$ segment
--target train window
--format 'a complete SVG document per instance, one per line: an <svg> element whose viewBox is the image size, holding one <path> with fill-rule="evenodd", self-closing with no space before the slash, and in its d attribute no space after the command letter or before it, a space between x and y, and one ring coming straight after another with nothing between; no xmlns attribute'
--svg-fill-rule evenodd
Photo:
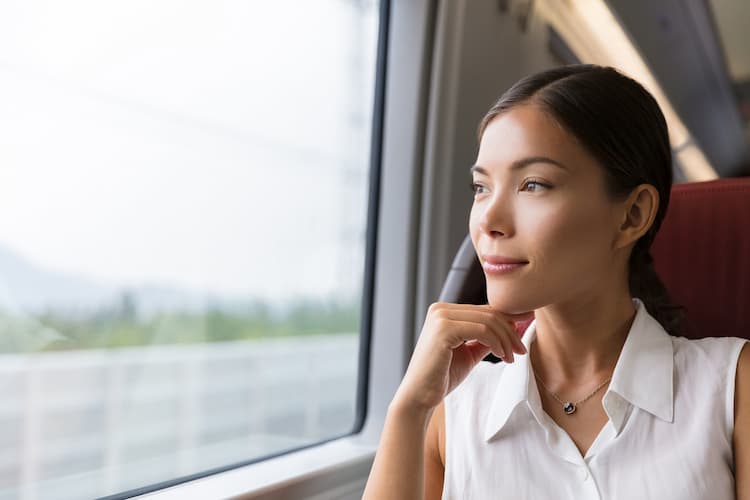
<svg viewBox="0 0 750 500"><path fill-rule="evenodd" d="M0 5L0 148L3 152L0 193L0 498L73 499L110 495L247 462L349 433L355 424L359 335L362 309L370 149L378 23L377 0L197 1L11 1Z"/></svg>

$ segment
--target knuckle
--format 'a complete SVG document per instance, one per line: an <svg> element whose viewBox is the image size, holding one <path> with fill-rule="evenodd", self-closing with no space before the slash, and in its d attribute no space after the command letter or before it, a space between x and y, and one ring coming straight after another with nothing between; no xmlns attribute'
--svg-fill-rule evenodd
<svg viewBox="0 0 750 500"><path fill-rule="evenodd" d="M446 319L447 317L446 311L443 309L436 309L432 314L433 317L441 319Z"/></svg>
<svg viewBox="0 0 750 500"><path fill-rule="evenodd" d="M501 316L496 316L496 319L495 324L499 332L508 332L512 329L512 325L508 322Z"/></svg>
<svg viewBox="0 0 750 500"><path fill-rule="evenodd" d="M447 327L447 320L441 317L437 317L433 319L432 323L437 331L444 331Z"/></svg>

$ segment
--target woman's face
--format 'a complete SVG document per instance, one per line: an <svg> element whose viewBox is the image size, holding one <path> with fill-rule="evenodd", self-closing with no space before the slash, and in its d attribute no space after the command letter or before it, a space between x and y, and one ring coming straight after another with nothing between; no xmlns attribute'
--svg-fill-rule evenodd
<svg viewBox="0 0 750 500"><path fill-rule="evenodd" d="M472 175L475 195L470 217L470 232L475 249L485 271L489 303L495 308L510 314L527 312L551 304L592 298L605 291L625 268L615 257L615 239L622 220L622 207L606 193L603 168L559 124L534 105L520 105L494 118L485 129ZM491 268L491 255L509 263Z"/></svg>

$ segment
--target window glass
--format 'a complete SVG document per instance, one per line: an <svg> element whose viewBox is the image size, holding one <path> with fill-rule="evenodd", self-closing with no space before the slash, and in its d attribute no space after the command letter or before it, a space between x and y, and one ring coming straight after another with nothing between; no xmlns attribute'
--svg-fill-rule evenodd
<svg viewBox="0 0 750 500"><path fill-rule="evenodd" d="M378 14L376 0L177 1L123 0L7 0L0 7L0 499L79 499L107 495L269 455L349 432L354 424L360 315L364 270L367 195Z"/></svg>

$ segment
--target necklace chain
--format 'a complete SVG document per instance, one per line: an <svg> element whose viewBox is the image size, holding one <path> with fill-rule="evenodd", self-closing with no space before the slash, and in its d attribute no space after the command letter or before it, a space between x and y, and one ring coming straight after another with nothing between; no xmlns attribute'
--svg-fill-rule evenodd
<svg viewBox="0 0 750 500"><path fill-rule="evenodd" d="M531 365L531 367L535 377L548 392L553 396L556 401L562 405L565 413L569 415L575 412L577 406L590 398L600 390L605 385L611 380L612 376L608 378L598 386L589 394L585 397L575 402L565 401L561 400L557 394L549 389L539 377Z"/></svg>

